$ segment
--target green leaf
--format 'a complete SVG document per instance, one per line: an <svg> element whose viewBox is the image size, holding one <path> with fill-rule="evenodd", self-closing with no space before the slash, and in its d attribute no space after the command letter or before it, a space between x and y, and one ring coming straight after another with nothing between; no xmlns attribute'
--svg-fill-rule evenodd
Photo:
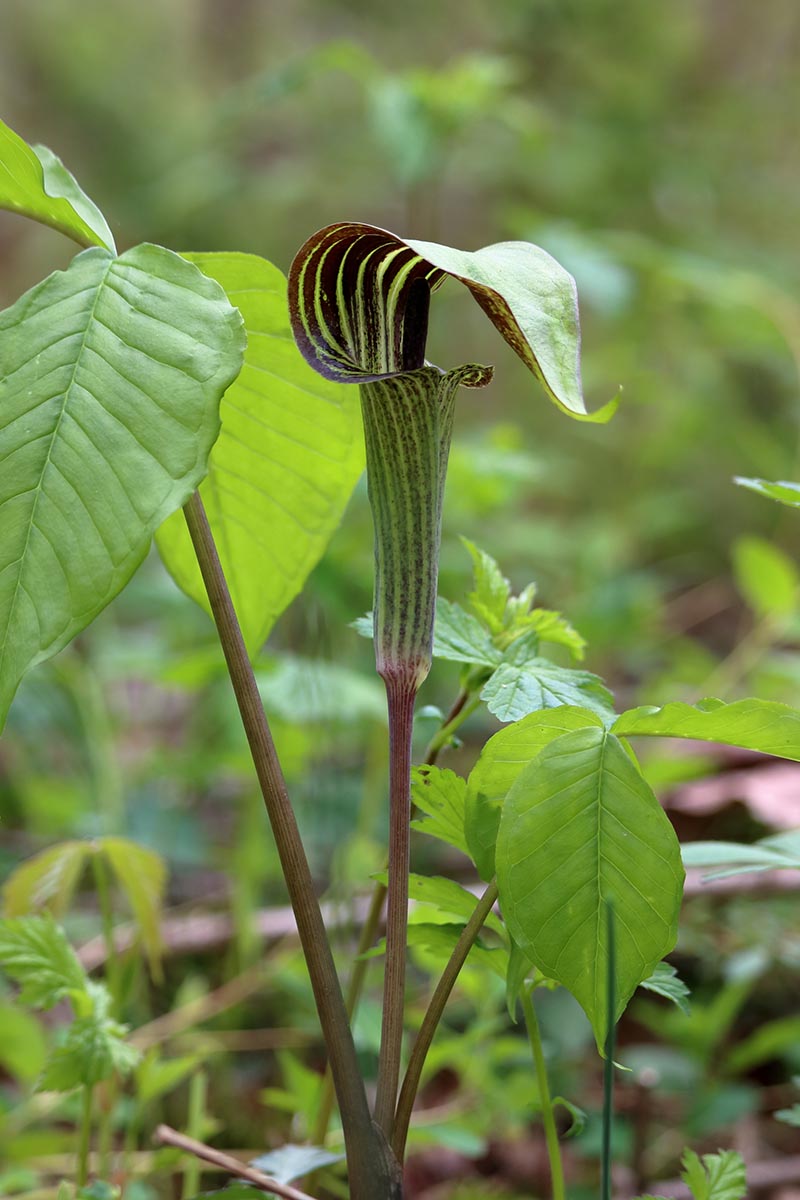
<svg viewBox="0 0 800 1200"><path fill-rule="evenodd" d="M561 1135L564 1139L579 1136L585 1129L588 1119L586 1111L561 1096L554 1096L552 1102L554 1106L559 1105L566 1109L572 1119L569 1128Z"/></svg>
<svg viewBox="0 0 800 1200"><path fill-rule="evenodd" d="M496 733L485 745L467 781L464 824L468 850L482 878L489 882L495 875L495 847L503 802L510 789L520 774L547 744L565 733L587 727L602 728L602 720L588 709L563 706L558 708L532 714Z"/></svg>
<svg viewBox="0 0 800 1200"><path fill-rule="evenodd" d="M762 618L773 616L782 617L791 615L796 609L800 577L791 559L772 543L760 538L749 536L738 539L733 548L733 560L737 585L744 598L757 617Z"/></svg>
<svg viewBox="0 0 800 1200"><path fill-rule="evenodd" d="M735 477L735 482L739 485L754 491L763 496L777 501L791 507L800 507L800 484L788 481L781 481L773 482L758 478Z"/></svg>
<svg viewBox="0 0 800 1200"><path fill-rule="evenodd" d="M670 1000L686 1015L690 1016L690 1008L688 1003L689 989L679 976L675 967L665 962L659 962L650 977L642 981L640 987Z"/></svg>
<svg viewBox="0 0 800 1200"><path fill-rule="evenodd" d="M474 589L467 597L469 606L478 618L482 622L493 632L498 632L503 628L507 604L511 593L510 582L502 575L497 561L463 536L461 540L473 560Z"/></svg>
<svg viewBox="0 0 800 1200"><path fill-rule="evenodd" d="M682 1160L683 1165L682 1178L692 1192L695 1200L743 1200L747 1192L745 1163L737 1152L727 1150L721 1151L717 1154L704 1155L702 1161L694 1151L687 1149L684 1153Z"/></svg>
<svg viewBox="0 0 800 1200"><path fill-rule="evenodd" d="M320 378L303 360L295 346L288 323L285 276L262 257L239 253L187 255L202 271L220 283L244 317L248 343L241 375L225 394L220 408L221 432L209 459L208 474L200 489L250 656L256 656L278 617L299 592L336 529L365 462L357 392ZM201 606L211 611L183 518L177 513L158 531L157 545L167 567L180 587Z"/></svg>
<svg viewBox="0 0 800 1200"><path fill-rule="evenodd" d="M68 994L85 991L87 977L64 933L49 914L38 916L0 919L0 964L11 978L21 986L20 1002L35 1008L51 1008Z"/></svg>
<svg viewBox="0 0 800 1200"><path fill-rule="evenodd" d="M3 913L10 917L26 915L46 906L56 915L62 914L67 908L90 852L89 843L80 841L68 841L49 848L25 861L10 874L3 887Z"/></svg>
<svg viewBox="0 0 800 1200"><path fill-rule="evenodd" d="M260 694L268 711L295 723L328 721L354 723L370 720L385 724L387 719L385 691L379 680L338 664L318 659L294 657L281 657L271 669L257 672L257 681Z"/></svg>
<svg viewBox="0 0 800 1200"><path fill-rule="evenodd" d="M38 1020L18 1006L0 1003L0 1066L9 1074L26 1083L30 1082L40 1073L46 1058L47 1048L42 1026Z"/></svg>
<svg viewBox="0 0 800 1200"><path fill-rule="evenodd" d="M505 662L494 672L481 691L481 697L486 703L490 711L502 721L515 721L531 713L561 706L573 706L585 708L605 718L614 714L613 697L598 676L586 671L558 666L543 658L534 657L519 663Z"/></svg>
<svg viewBox="0 0 800 1200"><path fill-rule="evenodd" d="M158 854L127 839L104 837L98 841L97 848L106 857L129 904L152 972L157 982L161 979L160 960L162 949L160 922L166 883L166 865Z"/></svg>
<svg viewBox="0 0 800 1200"><path fill-rule="evenodd" d="M409 895L411 899L433 907L442 913L468 920L472 916L479 899L472 893L454 881L440 876L424 876L412 872L409 877ZM491 911L484 922L485 926L492 929L505 940L506 936L505 927L497 915ZM386 883L388 873L384 871L375 875L376 880Z"/></svg>
<svg viewBox="0 0 800 1200"><path fill-rule="evenodd" d="M152 534L166 516L186 501L206 470L207 455L219 429L218 401L240 367L243 342L241 319L218 286L178 256L157 246L141 245L117 258L98 248L79 253L66 271L54 273L0 315L0 727L21 676L33 665L53 655L92 620L125 585L146 554Z"/></svg>
<svg viewBox="0 0 800 1200"><path fill-rule="evenodd" d="M797 1103L790 1108L778 1110L774 1113L775 1119L792 1127L800 1127L800 1103Z"/></svg>
<svg viewBox="0 0 800 1200"><path fill-rule="evenodd" d="M101 246L115 253L116 249L111 232L99 209L83 192L75 180L52 151L43 146L32 147L0 120L0 207L24 215L58 230L84 246Z"/></svg>
<svg viewBox="0 0 800 1200"><path fill-rule="evenodd" d="M289 1183L302 1178L317 1169L342 1161L345 1155L331 1152L317 1146L288 1144L250 1161L250 1165L268 1175L280 1183Z"/></svg>
<svg viewBox="0 0 800 1200"><path fill-rule="evenodd" d="M450 770L427 766L419 766L412 771L411 792L412 803L426 816L411 821L411 828L427 834L444 842L469 855L464 834L464 814L466 781Z"/></svg>
<svg viewBox="0 0 800 1200"><path fill-rule="evenodd" d="M436 658L476 665L482 665L494 668L502 662L503 655L493 644L489 633L477 617L468 613L457 604L438 597L434 630L433 654Z"/></svg>
<svg viewBox="0 0 800 1200"><path fill-rule="evenodd" d="M113 1020L109 1015L111 999L107 989L102 985L89 981L86 985L87 1012L77 1017L69 1027L63 1041L51 1055L37 1086L38 1091L69 1091L78 1086L90 1086L110 1078L115 1074L125 1077L131 1072L139 1058L139 1052L124 1041L126 1027Z"/></svg>
<svg viewBox="0 0 800 1200"><path fill-rule="evenodd" d="M693 706L680 702L670 703L662 707L646 706L630 710L619 716L611 728L618 737L644 736L678 737L722 743L800 761L800 711L780 703L755 699L744 699L729 704L710 698Z"/></svg>
<svg viewBox="0 0 800 1200"><path fill-rule="evenodd" d="M800 834L796 831L789 831L785 834L779 835L748 845L724 842L694 842L682 846L682 854L685 867L722 867L727 869L713 871L705 878L721 878L746 873L783 868L800 869Z"/></svg>
<svg viewBox="0 0 800 1200"><path fill-rule="evenodd" d="M577 295L573 278L541 248L522 242L501 243L470 253L432 243L404 240L387 231L366 224L340 223L318 231L300 249L289 272L289 297L293 331L302 354L313 367L329 379L360 382L421 368L425 359L429 290L435 290L448 276L464 283L502 336L542 384L550 398L566 413L581 420L607 421L614 412L614 402L592 415L587 413L581 389Z"/></svg>
<svg viewBox="0 0 800 1200"><path fill-rule="evenodd" d="M618 1018L636 987L651 975L657 963L675 946L683 876L678 843L669 821L628 753L615 737L596 727L565 734L545 747L519 777L506 798L501 819L496 858L501 907L510 934L542 973L567 987L587 1013L601 1046L608 1028L606 981L608 963L605 900L613 898L617 922L615 992Z"/></svg>
<svg viewBox="0 0 800 1200"><path fill-rule="evenodd" d="M768 1061L780 1059L800 1044L800 1016L787 1016L764 1022L750 1035L727 1051L724 1066L726 1072L733 1075L743 1074Z"/></svg>
<svg viewBox="0 0 800 1200"><path fill-rule="evenodd" d="M136 1092L139 1103L144 1105L170 1092L192 1073L202 1062L202 1057L198 1055L188 1055L170 1059L160 1059L157 1051L154 1047L141 1060L135 1068L135 1076Z"/></svg>

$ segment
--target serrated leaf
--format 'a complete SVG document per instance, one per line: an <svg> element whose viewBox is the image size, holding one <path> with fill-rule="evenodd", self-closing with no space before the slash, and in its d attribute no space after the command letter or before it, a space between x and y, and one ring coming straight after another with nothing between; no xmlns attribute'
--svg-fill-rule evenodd
<svg viewBox="0 0 800 1200"><path fill-rule="evenodd" d="M158 854L127 839L111 837L105 837L98 840L97 847L105 856L130 906L154 978L159 981L161 977L160 958L162 949L161 932L161 917L166 881L166 865Z"/></svg>
<svg viewBox="0 0 800 1200"><path fill-rule="evenodd" d="M778 481L774 482L758 478L735 477L735 483L756 492L761 495L792 507L800 507L800 483L788 481Z"/></svg>
<svg viewBox="0 0 800 1200"><path fill-rule="evenodd" d="M744 1200L747 1191L745 1163L736 1151L724 1150L716 1154L705 1154L702 1161L694 1151L687 1149L684 1153L682 1160L683 1165L682 1178L692 1192L695 1200Z"/></svg>
<svg viewBox="0 0 800 1200"><path fill-rule="evenodd" d="M357 391L322 379L303 360L294 343L288 320L285 277L275 266L258 256L236 253L186 255L204 272L220 283L244 317L247 339L243 371L221 401L221 434L210 456L208 474L200 489L249 653L256 656L275 622L299 591L324 551L341 518L352 491L364 467L364 451ZM184 522L178 513L159 530L156 543L167 567L181 588L209 612L209 604Z"/></svg>
<svg viewBox="0 0 800 1200"><path fill-rule="evenodd" d="M448 769L420 765L413 770L411 780L411 796L413 805L425 815L422 819L411 820L411 828L438 839L469 855L464 835L464 814L466 781Z"/></svg>
<svg viewBox="0 0 800 1200"><path fill-rule="evenodd" d="M0 315L0 699L0 727L21 677L30 667L54 654L90 622L125 585L146 554L152 534L165 517L186 501L205 471L207 456L219 429L218 400L240 368L244 336L240 318L218 286L178 256L157 246L141 245L116 258L100 248L81 252L65 271L55 272Z"/></svg>
<svg viewBox="0 0 800 1200"><path fill-rule="evenodd" d="M792 560L777 547L764 539L749 536L737 539L733 549L733 560L737 585L744 598L757 617L762 618L773 616L790 616L796 608L800 579Z"/></svg>
<svg viewBox="0 0 800 1200"><path fill-rule="evenodd" d="M666 816L630 756L615 737L596 727L562 735L543 749L512 786L503 808L497 845L496 864L501 906L510 934L542 973L566 986L586 1011L600 1046L605 1040L608 1023L606 992L608 967L606 899L614 899L617 922L615 985L618 1018L636 987L675 945L683 876L678 841Z"/></svg>
<svg viewBox="0 0 800 1200"><path fill-rule="evenodd" d="M69 993L85 991L87 980L86 974L64 933L49 914L0 919L0 965L13 980L21 986L20 1002L35 1008L50 1008Z"/></svg>
<svg viewBox="0 0 800 1200"><path fill-rule="evenodd" d="M504 662L493 674L482 689L481 696L492 713L504 722L515 721L533 712L565 706L583 707L607 719L614 714L613 697L598 676L586 671L558 666L543 658L532 658L522 663Z"/></svg>
<svg viewBox="0 0 800 1200"><path fill-rule="evenodd" d="M489 882L495 874L495 847L503 802L516 779L545 746L565 733L588 727L602 728L602 720L588 709L564 706L532 714L499 731L486 743L467 781L464 822L465 836L469 852L482 878Z"/></svg>
<svg viewBox="0 0 800 1200"><path fill-rule="evenodd" d="M651 976L641 982L640 987L670 1000L686 1015L690 1016L690 1008L688 1003L689 989L685 983L680 978L675 967L668 963L662 962L657 964Z"/></svg>
<svg viewBox="0 0 800 1200"><path fill-rule="evenodd" d="M108 1016L111 1000L107 989L102 985L89 981L86 986L86 993L90 1003L90 1010L86 1015L78 1016L69 1027L63 1041L50 1056L37 1086L40 1091L69 1091L78 1086L91 1086L118 1074L123 1077L131 1072L139 1058L139 1052L123 1040L128 1029Z"/></svg>
<svg viewBox="0 0 800 1200"><path fill-rule="evenodd" d="M503 575L496 560L469 540L462 537L461 541L471 556L473 564L474 590L468 595L467 600L474 614L493 632L497 632L503 628L506 607L511 592L510 583Z"/></svg>
<svg viewBox="0 0 800 1200"><path fill-rule="evenodd" d="M439 597L436 606L436 618L434 628L433 657L442 659L494 668L502 662L503 655L493 644L488 631L476 616L467 612L457 604Z"/></svg>
<svg viewBox="0 0 800 1200"><path fill-rule="evenodd" d="M51 847L29 858L11 872L3 887L3 913L8 917L27 915L47 905L56 916L62 914L67 908L90 852L89 844L81 841L67 841Z"/></svg>
<svg viewBox="0 0 800 1200"><path fill-rule="evenodd" d="M0 120L0 207L31 218L63 233L84 246L100 246L116 253L113 236L99 209L85 194L55 154L44 146L31 146Z"/></svg>
<svg viewBox="0 0 800 1200"><path fill-rule="evenodd" d="M662 707L644 706L630 710L619 716L612 727L613 733L619 737L646 736L676 737L722 743L800 761L800 711L780 703L756 699L744 699L728 704L709 697L694 706L680 702L670 703Z"/></svg>
<svg viewBox="0 0 800 1200"><path fill-rule="evenodd" d="M438 921L413 920L409 922L407 944L411 947L419 947L433 952L446 961L454 950L466 923ZM468 958L472 963L481 963L503 981L506 977L508 958L508 950L501 946L488 946L477 938L470 948ZM386 953L386 937L380 939L372 949L361 955L362 960L370 960L381 957Z"/></svg>
<svg viewBox="0 0 800 1200"><path fill-rule="evenodd" d="M315 1170L343 1161L345 1155L332 1152L317 1146L288 1144L269 1152L251 1161L250 1165L270 1176L280 1183L289 1183L302 1178Z"/></svg>
<svg viewBox="0 0 800 1200"><path fill-rule="evenodd" d="M539 642L562 645L567 648L574 659L579 661L583 659L587 642L582 636L559 611L535 608L519 623L535 632Z"/></svg>

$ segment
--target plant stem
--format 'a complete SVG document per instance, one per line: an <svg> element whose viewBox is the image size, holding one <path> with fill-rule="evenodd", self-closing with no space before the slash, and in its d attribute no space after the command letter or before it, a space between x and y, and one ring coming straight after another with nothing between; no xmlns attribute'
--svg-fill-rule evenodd
<svg viewBox="0 0 800 1200"><path fill-rule="evenodd" d="M387 1146L372 1122L338 978L309 867L257 686L205 511L198 493L194 493L183 510L206 588L277 847L308 970L340 1106L353 1200L383 1200L399 1192L399 1169L392 1161Z"/></svg>
<svg viewBox="0 0 800 1200"><path fill-rule="evenodd" d="M195 1139L179 1133L168 1126L162 1124L157 1127L154 1136L154 1140L162 1144L175 1147L210 1163L215 1167L254 1185L262 1191L290 1200L313 1200L307 1194L287 1184L283 1184L258 1170L247 1166L229 1155L214 1149Z"/></svg>
<svg viewBox="0 0 800 1200"><path fill-rule="evenodd" d="M413 716L416 686L412 679L401 673L386 676L390 739L389 802L389 842L385 964L381 1042L378 1068L375 1119L386 1135L390 1136L394 1117L401 1062L404 1012L410 855L410 782Z"/></svg>
<svg viewBox="0 0 800 1200"><path fill-rule="evenodd" d="M403 1161L411 1114L419 1085L425 1060L448 999L469 952L497 899L498 891L496 883L492 882L485 890L461 934L429 1003L412 1050L398 1101L392 1137L392 1146L399 1161Z"/></svg>
<svg viewBox="0 0 800 1200"><path fill-rule="evenodd" d="M90 1143L91 1139L93 1090L92 1085L85 1085L83 1089L83 1099L78 1151L77 1177L76 1181L78 1187L83 1187L88 1183Z"/></svg>
<svg viewBox="0 0 800 1200"><path fill-rule="evenodd" d="M187 1131L190 1138L197 1140L202 1136L207 1096L207 1075L203 1070L199 1070L190 1078L187 1120ZM197 1195L200 1184L200 1163L193 1157L184 1172L181 1193L182 1200L188 1200Z"/></svg>
<svg viewBox="0 0 800 1200"><path fill-rule="evenodd" d="M565 1188L561 1153L550 1092L538 1020L530 991L523 989L522 996L522 1007L535 1064L541 1109L550 1166L553 1200L565 1200Z"/></svg>
<svg viewBox="0 0 800 1200"><path fill-rule="evenodd" d="M357 1010L370 962L365 956L375 943L387 893L387 886L377 882L374 886L369 910L361 930L346 995L346 1005L348 1016L351 1022ZM467 705L471 692L462 689L438 730L429 743L423 761L425 765L433 766L443 748L448 744L454 733L475 709L480 698ZM332 1078L328 1068L325 1075L317 1120L311 1137L315 1144L322 1145L326 1137L333 1109L334 1096Z"/></svg>

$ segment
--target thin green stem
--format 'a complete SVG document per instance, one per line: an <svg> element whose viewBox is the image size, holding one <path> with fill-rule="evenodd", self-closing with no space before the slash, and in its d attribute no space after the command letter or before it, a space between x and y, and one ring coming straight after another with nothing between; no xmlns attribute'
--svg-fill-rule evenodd
<svg viewBox="0 0 800 1200"><path fill-rule="evenodd" d="M353 1200L386 1200L387 1196L400 1195L399 1171L371 1117L337 973L307 860L252 669L201 498L195 493L183 510L209 598L234 691L275 840L298 929L331 1066L341 1114Z"/></svg>
<svg viewBox="0 0 800 1200"><path fill-rule="evenodd" d="M410 855L410 781L413 719L416 684L402 673L386 677L390 738L389 818L389 842L385 963L381 1041L378 1068L375 1119L388 1138L391 1134L399 1081L402 1049L407 943Z"/></svg>
<svg viewBox="0 0 800 1200"><path fill-rule="evenodd" d="M201 1140L204 1133L203 1129L207 1098L207 1074L200 1069L191 1078L189 1088L187 1123L187 1135L196 1140ZM197 1195L200 1186L201 1170L199 1159L191 1158L184 1170L181 1194L182 1200L188 1200Z"/></svg>
<svg viewBox="0 0 800 1200"><path fill-rule="evenodd" d="M496 883L492 882L485 890L462 932L432 996L412 1049L408 1066L399 1095L392 1136L392 1146L399 1162L403 1160L412 1110L421 1079L423 1067L435 1033L454 985L468 955L497 899L498 891Z"/></svg>
<svg viewBox="0 0 800 1200"><path fill-rule="evenodd" d="M100 912L103 937L106 950L105 975L108 988L111 995L113 1016L120 1018L122 1010L122 979L121 964L115 948L113 904L111 894L111 887L107 865L102 850L99 846L95 846L91 861Z"/></svg>
<svg viewBox="0 0 800 1200"><path fill-rule="evenodd" d="M93 1100L93 1086L85 1085L83 1089L83 1099L77 1158L77 1176L76 1180L78 1187L84 1187L88 1183L90 1146L91 1140Z"/></svg>
<svg viewBox="0 0 800 1200"><path fill-rule="evenodd" d="M426 765L433 765L442 749L449 744L457 730L480 705L481 701L480 695L474 695L470 700L470 693L462 690L456 703L448 714L442 727L433 737L429 743L424 761Z"/></svg>
<svg viewBox="0 0 800 1200"><path fill-rule="evenodd" d="M530 991L526 987L522 993L522 1007L535 1065L540 1102L551 1173L553 1200L565 1200L565 1188L561 1152L555 1120L538 1020Z"/></svg>

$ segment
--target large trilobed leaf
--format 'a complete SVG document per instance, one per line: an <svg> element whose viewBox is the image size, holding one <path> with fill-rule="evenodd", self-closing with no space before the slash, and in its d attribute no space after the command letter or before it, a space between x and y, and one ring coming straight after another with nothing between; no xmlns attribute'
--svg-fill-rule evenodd
<svg viewBox="0 0 800 1200"><path fill-rule="evenodd" d="M98 248L79 253L66 271L54 273L0 314L0 726L22 675L33 665L51 656L87 625L122 588L146 554L153 533L169 513L184 503L205 473L208 454L219 430L219 398L241 367L244 339L241 318L217 284L179 256L157 246L141 245L117 258Z"/></svg>
<svg viewBox="0 0 800 1200"><path fill-rule="evenodd" d="M113 236L100 210L85 194L55 154L44 146L32 147L0 120L0 207L26 216L60 231L84 246L99 246L115 251Z"/></svg>
<svg viewBox="0 0 800 1200"><path fill-rule="evenodd" d="M502 912L514 940L545 975L563 984L580 1002L592 1023L599 1046L607 1034L607 900L613 900L616 925L615 1021L637 986L651 975L657 963L674 947L684 875L677 838L659 803L620 741L600 728L589 728L566 734L547 745L518 778L504 802L496 853L497 876Z"/></svg>
<svg viewBox="0 0 800 1200"><path fill-rule="evenodd" d="M299 592L335 530L365 463L357 391L325 380L309 368L297 350L288 324L285 277L275 266L256 256L237 253L188 255L206 273L218 281L243 314L248 342L242 374L226 393L220 407L222 429L209 461L209 473L200 488L249 652L256 655L278 617ZM208 601L184 522L178 513L158 533L157 544L166 565L182 589L208 610Z"/></svg>
<svg viewBox="0 0 800 1200"><path fill-rule="evenodd" d="M710 697L694 706L677 701L659 708L646 706L630 710L618 717L612 728L619 737L643 736L673 737L708 741L731 745L785 758L800 761L800 711L781 703L756 699L744 699L728 704Z"/></svg>
<svg viewBox="0 0 800 1200"><path fill-rule="evenodd" d="M469 851L481 876L488 881L495 876L495 850L503 803L515 781L546 745L568 732L588 727L603 728L603 720L591 711L579 707L561 706L548 710L534 713L499 731L486 744L467 781L464 828Z"/></svg>
<svg viewBox="0 0 800 1200"><path fill-rule="evenodd" d="M504 338L544 386L551 399L568 414L582 420L608 420L614 405L588 415L582 392L579 355L580 341L576 287L573 279L545 250L525 242L501 243L470 253L431 243L401 239L394 234L366 224L344 223L327 227L311 237L298 252L289 273L289 297L293 331L305 359L327 378L361 383L420 368L425 360L429 296L448 276L464 283Z"/></svg>

